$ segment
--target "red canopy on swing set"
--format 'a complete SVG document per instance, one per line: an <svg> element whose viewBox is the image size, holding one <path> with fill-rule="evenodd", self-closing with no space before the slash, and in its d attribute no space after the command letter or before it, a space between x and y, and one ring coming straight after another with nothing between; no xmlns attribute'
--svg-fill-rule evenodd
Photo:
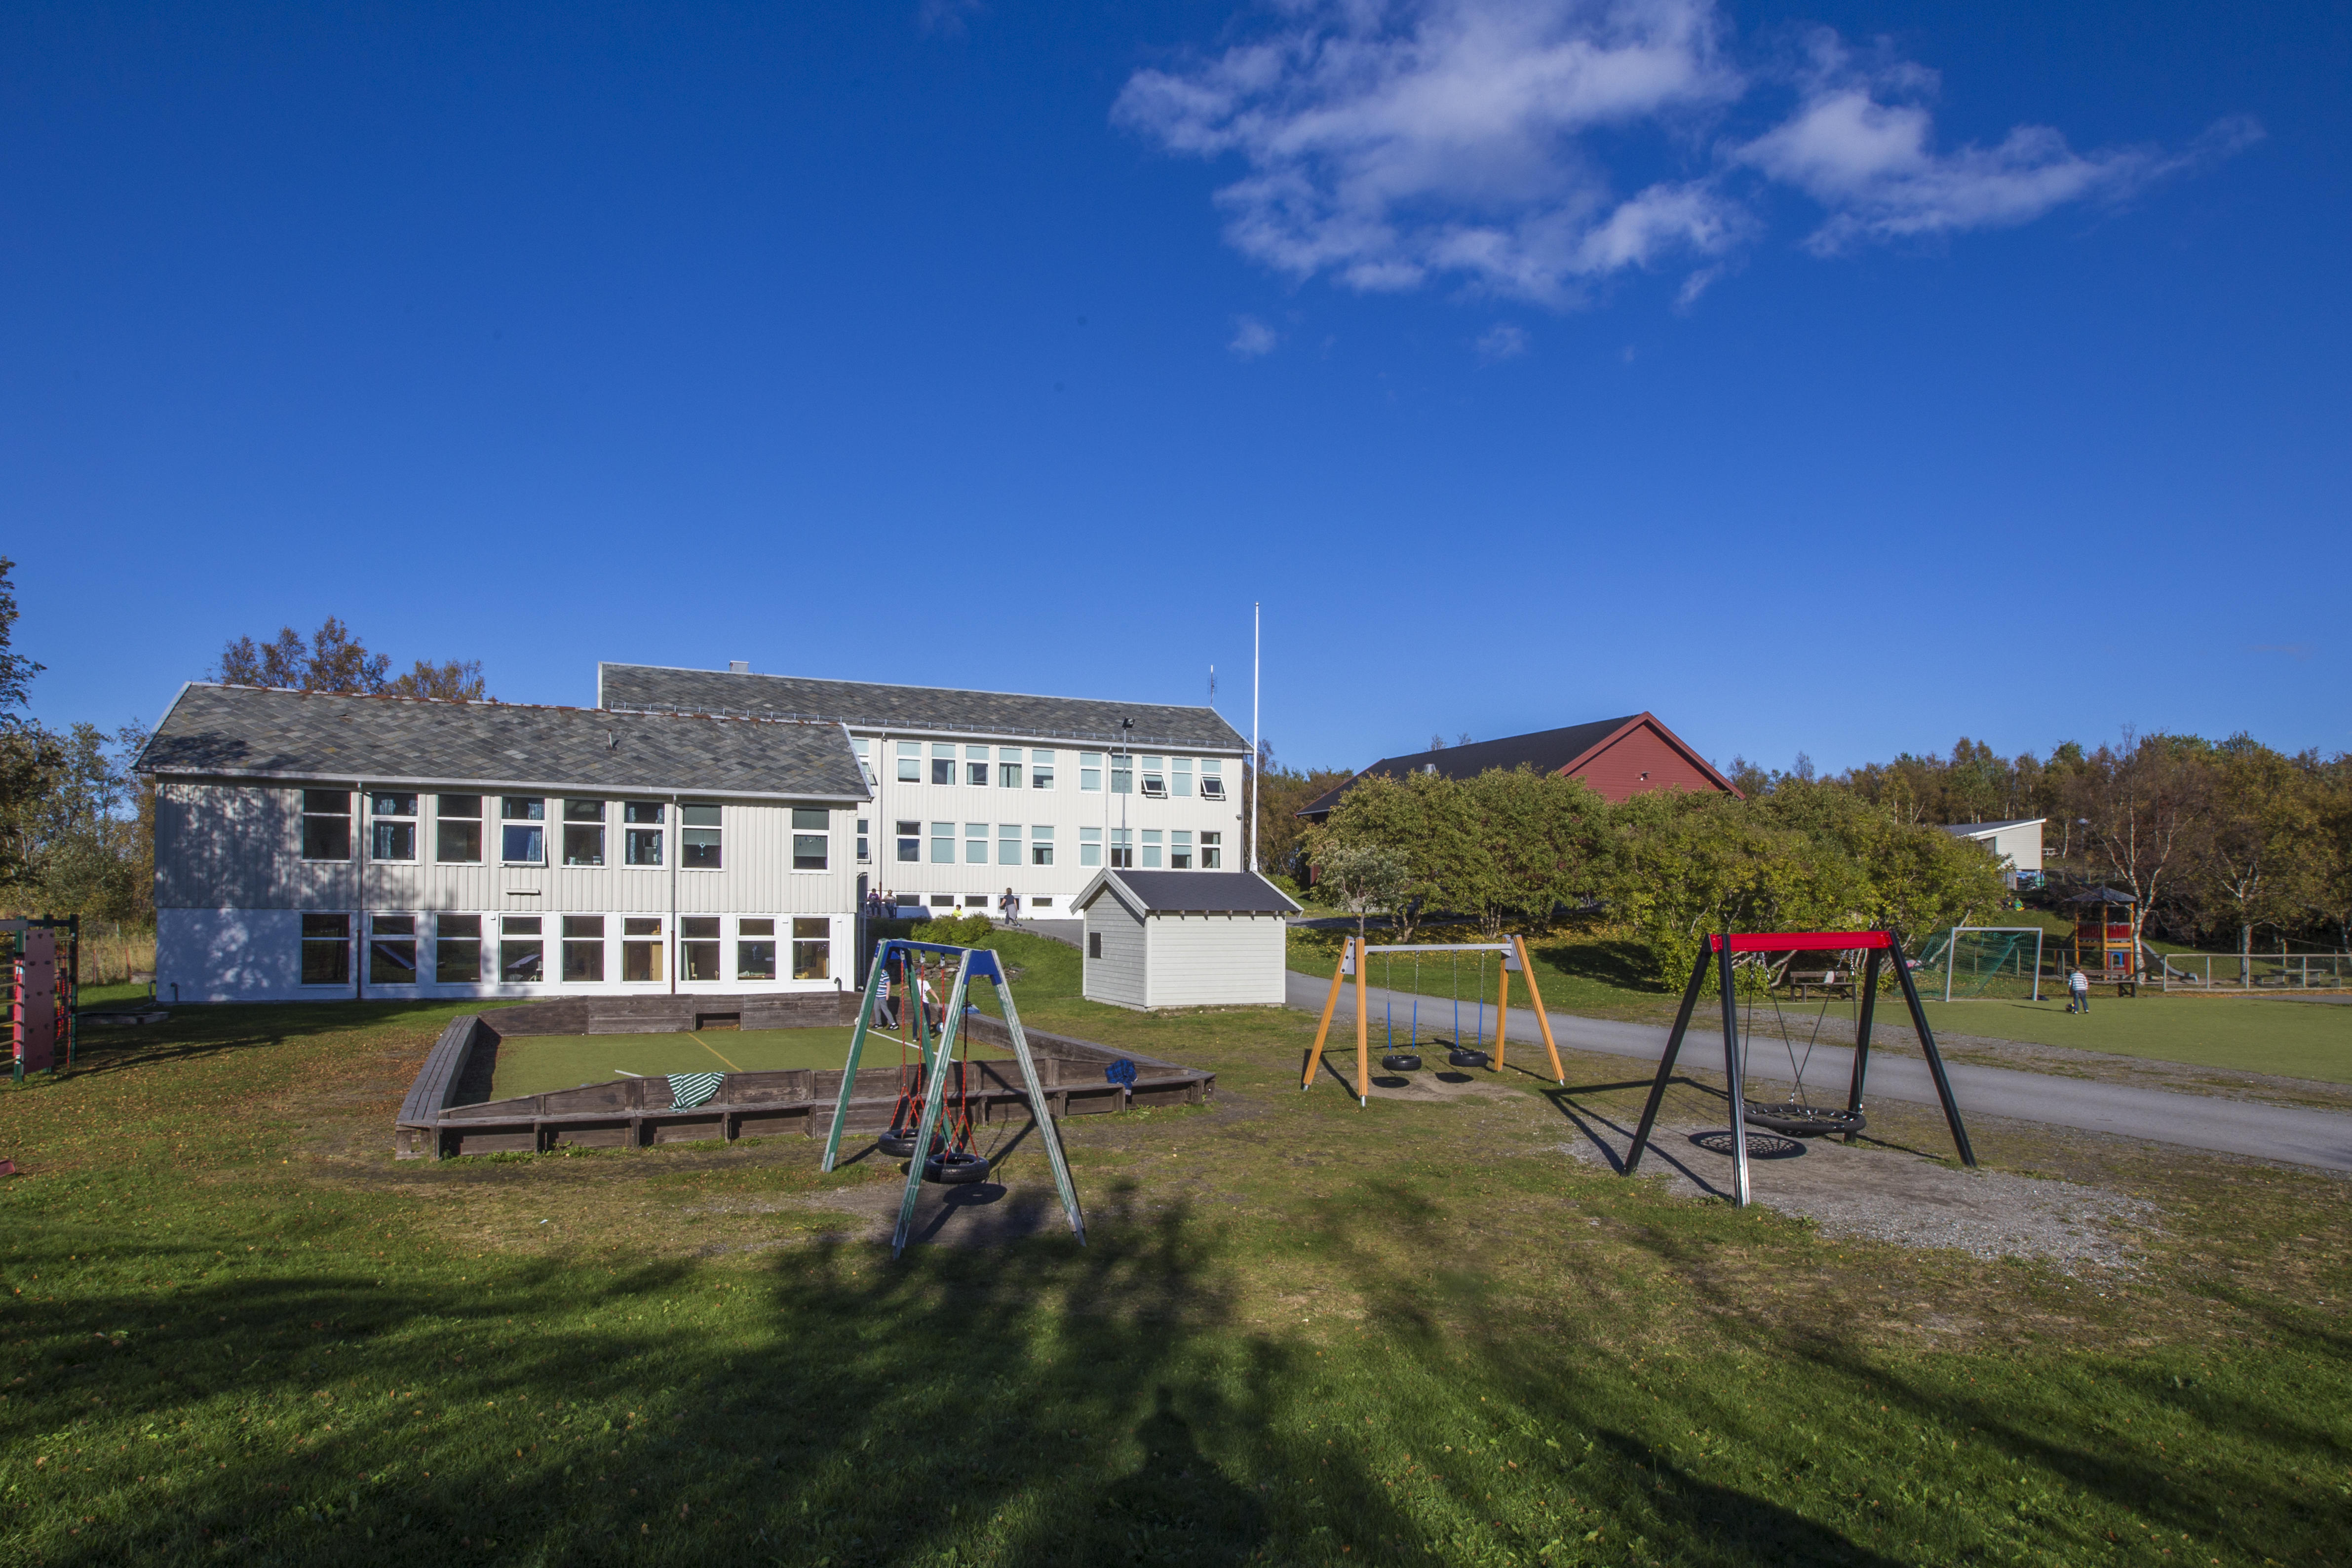
<svg viewBox="0 0 2352 1568"><path fill-rule="evenodd" d="M1727 940L1733 953L1826 950L1889 949L1894 944L1889 932L1883 930L1776 933L1709 934L1707 940L1709 953L1721 952Z"/></svg>

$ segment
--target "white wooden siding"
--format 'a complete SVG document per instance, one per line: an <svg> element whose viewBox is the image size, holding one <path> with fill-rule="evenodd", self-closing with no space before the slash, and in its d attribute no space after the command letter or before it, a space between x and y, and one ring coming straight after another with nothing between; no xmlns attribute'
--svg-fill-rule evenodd
<svg viewBox="0 0 2352 1568"><path fill-rule="evenodd" d="M1086 910L1087 947L1083 960L1083 994L1087 999L1136 1009L1148 1008L1147 977L1147 935L1144 924L1111 892L1106 889ZM1094 938L1101 937L1101 957L1093 956Z"/></svg>
<svg viewBox="0 0 2352 1568"><path fill-rule="evenodd" d="M1281 1005L1285 1000L1285 923L1275 915L1156 914L1147 923L1148 1006L1151 1008L1255 1005Z"/></svg>

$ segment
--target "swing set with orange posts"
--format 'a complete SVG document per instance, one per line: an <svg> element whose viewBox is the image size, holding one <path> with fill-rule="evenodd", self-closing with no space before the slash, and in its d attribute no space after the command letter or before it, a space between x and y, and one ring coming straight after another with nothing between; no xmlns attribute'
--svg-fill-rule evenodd
<svg viewBox="0 0 2352 1568"><path fill-rule="evenodd" d="M1367 1001L1367 970L1376 955L1392 968L1396 955L1412 955L1417 985L1409 1009L1408 1038L1402 1051L1396 1040L1395 998L1387 1000L1387 1051L1382 1065L1394 1072L1418 1069L1419 968L1423 955L1448 955L1453 964L1454 985L1450 998L1454 1009L1448 1057L1452 1066L1486 1066L1499 1071L1505 1065L1509 975L1522 972L1556 1082L1565 1085L1564 1071L1522 936L1490 943L1372 946L1358 936L1346 937L1302 1077L1301 1091L1309 1089L1325 1063L1326 1042L1343 984L1351 974L1355 982L1356 1061L1355 1090L1360 1105L1368 1105L1370 1077L1370 1021ZM1461 1039L1459 982L1460 958L1466 954L1477 955L1474 1043L1465 1045ZM1484 980L1486 954L1500 955L1492 1057L1486 1051Z"/></svg>

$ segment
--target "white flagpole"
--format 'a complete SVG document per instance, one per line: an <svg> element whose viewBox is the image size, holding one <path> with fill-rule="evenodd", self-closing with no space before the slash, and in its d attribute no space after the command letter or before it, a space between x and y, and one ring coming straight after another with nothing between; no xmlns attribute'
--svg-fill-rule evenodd
<svg viewBox="0 0 2352 1568"><path fill-rule="evenodd" d="M1253 664L1252 751L1250 760L1250 810L1248 862L1253 873L1258 873L1258 821L1261 814L1260 795L1262 781L1260 771L1259 703L1260 669L1260 605L1253 601Z"/></svg>

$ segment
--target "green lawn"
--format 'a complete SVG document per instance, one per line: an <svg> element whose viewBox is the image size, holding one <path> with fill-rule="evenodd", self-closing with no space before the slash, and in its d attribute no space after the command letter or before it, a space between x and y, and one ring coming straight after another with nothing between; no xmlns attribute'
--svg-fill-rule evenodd
<svg viewBox="0 0 2352 1568"><path fill-rule="evenodd" d="M1677 1197L1566 1159L1553 1102L1509 1081L1442 1104L1297 1092L1294 1077L1313 1019L1264 1009L1147 1019L1077 999L1076 954L1005 936L1028 1021L1218 1070L1214 1107L1074 1120L1066 1133L1092 1245L1055 1235L980 1251L835 1240L812 1201L898 1180L864 1166L820 1176L810 1139L416 1164L389 1158L392 1113L452 1006L182 1007L168 1024L90 1046L81 1071L0 1093L0 1135L31 1174L0 1183L0 1545L8 1563L2341 1563L2352 1458L2352 1364L2344 1354L2352 1226L2332 1178L1985 1130L1987 1161L2141 1192L2163 1210L2139 1272L2086 1276L1822 1236L1811 1224ZM1045 1180L1033 1141L1006 1169L1015 1188ZM1577 1081L1613 1082L1623 1063L1583 1058Z"/></svg>
<svg viewBox="0 0 2352 1568"><path fill-rule="evenodd" d="M649 1076L701 1071L751 1071L798 1069L838 1070L844 1065L852 1030L845 1026L779 1030L709 1031L652 1035L513 1036L500 1041L493 1071L493 1098L525 1095L612 1080L628 1074ZM896 1065L903 1051L895 1040L870 1035L862 1067ZM1010 1052L973 1043L968 1053L974 1060L1009 1060Z"/></svg>

